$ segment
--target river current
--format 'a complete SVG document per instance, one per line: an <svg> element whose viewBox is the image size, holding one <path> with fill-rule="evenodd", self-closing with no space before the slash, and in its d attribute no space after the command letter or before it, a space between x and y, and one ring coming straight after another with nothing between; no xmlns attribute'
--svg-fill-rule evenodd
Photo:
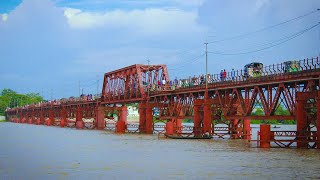
<svg viewBox="0 0 320 180"><path fill-rule="evenodd" d="M118 135L109 131L87 130L79 130L68 128L51 127L11 123L0 123L0 179L198 179L320 179L320 150L268 148L262 149L250 147L250 143L244 140L236 140L215 138L210 140L176 140L163 138L159 139L157 135L127 134ZM259 129L253 127L253 132Z"/></svg>

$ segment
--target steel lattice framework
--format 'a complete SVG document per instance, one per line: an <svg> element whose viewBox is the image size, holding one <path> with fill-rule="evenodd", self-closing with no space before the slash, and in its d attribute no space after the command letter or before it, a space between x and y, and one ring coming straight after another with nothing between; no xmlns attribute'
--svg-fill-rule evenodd
<svg viewBox="0 0 320 180"><path fill-rule="evenodd" d="M44 103L9 109L6 112L9 119L15 122L66 126L70 126L104 129L108 124L114 125L115 132L138 132L142 133L165 132L159 129L165 128L166 133L175 134L179 136L189 136L200 137L206 134L222 137L227 133L232 138L238 138L251 139L250 120L297 120L297 131L291 132L274 132L263 126L261 129L259 141L261 146L265 147L272 142L282 147L289 147L295 143L299 147L319 148L320 133L316 130L320 129L320 87L320 62L319 58L299 60L299 66L296 72L287 72L284 63L276 64L264 67L259 77L248 77L243 70L228 73L224 80L217 74L207 76L208 88L200 78L192 77L184 79L173 85L170 81L166 65L134 65L106 73L103 82L101 98L94 100L77 98ZM139 103L139 125L127 124L127 103ZM181 124L183 119L193 119L194 127L185 127ZM288 110L288 115L277 115L277 110L280 106ZM281 136L290 137L296 137L286 141L275 138ZM254 115L257 108L261 108L263 112L259 115ZM226 123L227 127L214 126L218 123ZM156 122L164 122L168 125L155 125ZM83 119L93 119L93 121L87 121Z"/></svg>

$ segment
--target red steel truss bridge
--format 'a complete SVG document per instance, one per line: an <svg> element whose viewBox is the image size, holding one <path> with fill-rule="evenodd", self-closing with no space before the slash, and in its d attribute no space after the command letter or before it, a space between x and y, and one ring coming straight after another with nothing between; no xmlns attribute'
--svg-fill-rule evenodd
<svg viewBox="0 0 320 180"><path fill-rule="evenodd" d="M225 78L221 79L219 74L208 75L204 78L193 77L177 80L170 79L166 65L144 65L138 64L126 67L104 74L104 80L100 97L94 100L82 98L65 99L13 108L6 111L7 118L12 122L23 123L53 125L63 127L67 126L76 128L111 129L118 133L142 133L151 134L155 132L181 137L197 137L212 136L251 139L250 120L296 120L296 131L270 131L270 125L262 124L258 133L258 146L263 147L277 146L281 147L316 148L320 149L320 100L320 60L318 57L300 60L295 71L288 71L285 62L262 67L259 76L254 77L248 76L244 70L239 70L226 73ZM139 123L127 124L127 118L128 112L127 105L133 103L138 103ZM193 119L194 126L182 126L183 119ZM276 111L280 106L287 110L288 115L277 115ZM263 109L262 115L254 115L257 108Z"/></svg>

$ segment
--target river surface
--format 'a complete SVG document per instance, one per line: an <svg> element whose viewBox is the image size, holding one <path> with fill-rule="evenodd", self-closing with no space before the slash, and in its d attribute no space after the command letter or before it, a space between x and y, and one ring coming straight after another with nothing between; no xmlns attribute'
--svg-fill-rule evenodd
<svg viewBox="0 0 320 180"><path fill-rule="evenodd" d="M106 131L90 130L79 130L67 128L52 127L10 123L0 123L0 179L198 179L310 179L320 179L320 150L282 149L278 148L264 149L252 148L248 142L241 140L220 139L216 138L209 140L188 140L158 139L157 135L126 134L118 135Z"/></svg>

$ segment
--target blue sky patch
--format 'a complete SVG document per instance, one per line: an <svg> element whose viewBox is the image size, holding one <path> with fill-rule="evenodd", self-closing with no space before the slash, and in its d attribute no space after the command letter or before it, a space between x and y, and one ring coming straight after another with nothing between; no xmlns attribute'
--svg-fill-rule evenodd
<svg viewBox="0 0 320 180"><path fill-rule="evenodd" d="M3 0L1 1L0 2L0 12L1 14L8 13L13 10L15 9L15 7L19 5L22 1L23 0Z"/></svg>

